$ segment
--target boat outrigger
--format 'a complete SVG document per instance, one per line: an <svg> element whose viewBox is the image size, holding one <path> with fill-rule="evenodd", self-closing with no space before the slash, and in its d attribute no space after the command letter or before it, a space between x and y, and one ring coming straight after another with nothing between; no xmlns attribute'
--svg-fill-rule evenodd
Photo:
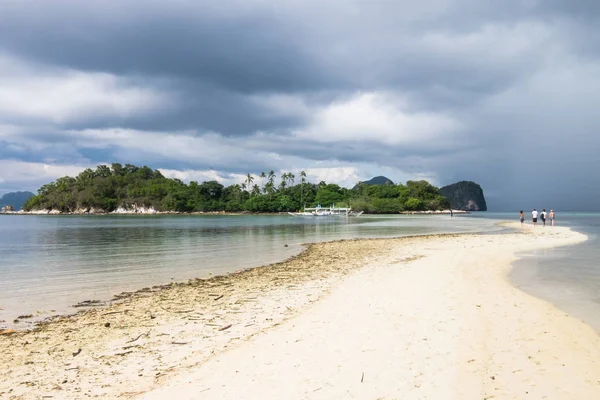
<svg viewBox="0 0 600 400"><path fill-rule="evenodd" d="M309 208L305 207L304 211L295 213L289 212L290 215L297 216L319 217L328 216L343 216L347 217L354 216L359 216L364 212L362 211L358 212L352 211L350 207L337 207L333 206L329 207L322 207L320 204L315 207Z"/></svg>

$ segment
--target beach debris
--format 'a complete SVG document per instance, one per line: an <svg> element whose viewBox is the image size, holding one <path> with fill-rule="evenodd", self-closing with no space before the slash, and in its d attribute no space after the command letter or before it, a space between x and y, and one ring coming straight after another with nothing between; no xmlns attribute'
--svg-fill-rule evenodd
<svg viewBox="0 0 600 400"><path fill-rule="evenodd" d="M73 357L75 357L81 353L82 351L82 350L80 347L77 351L72 353Z"/></svg>
<svg viewBox="0 0 600 400"><path fill-rule="evenodd" d="M124 313L126 313L132 310L127 309L125 310L117 311L113 311L101 314L104 315L102 316L117 314Z"/></svg>
<svg viewBox="0 0 600 400"><path fill-rule="evenodd" d="M27 314L29 315L21 315L17 317L20 319L26 319L31 318L34 316L31 314Z"/></svg>
<svg viewBox="0 0 600 400"><path fill-rule="evenodd" d="M364 372L362 372L361 381L362 384L364 381Z"/></svg>
<svg viewBox="0 0 600 400"><path fill-rule="evenodd" d="M86 300L71 306L74 307L92 307L105 305L105 303L104 303L99 300Z"/></svg>
<svg viewBox="0 0 600 400"><path fill-rule="evenodd" d="M225 296L223 295L221 295L215 298L214 299L215 301L219 300Z"/></svg>
<svg viewBox="0 0 600 400"><path fill-rule="evenodd" d="M148 337L151 331L149 331L145 333L142 333L135 338L128 341L125 343L132 343L136 341L141 337L144 336Z"/></svg>
<svg viewBox="0 0 600 400"><path fill-rule="evenodd" d="M227 325L223 327L219 328L219 331L224 331L232 327L232 324L228 324L230 325Z"/></svg>
<svg viewBox="0 0 600 400"><path fill-rule="evenodd" d="M171 312L176 313L182 313L180 314L186 313L190 313L195 311L192 309L190 310L175 310ZM166 310L169 311L171 310Z"/></svg>
<svg viewBox="0 0 600 400"><path fill-rule="evenodd" d="M190 343L188 342L184 342L172 341L171 344L180 345L185 345Z"/></svg>
<svg viewBox="0 0 600 400"><path fill-rule="evenodd" d="M0 331L0 335L7 335L15 333L15 330L13 329L8 329Z"/></svg>
<svg viewBox="0 0 600 400"><path fill-rule="evenodd" d="M104 327L108 327L106 328L110 327L110 322L106 322L104 325Z"/></svg>

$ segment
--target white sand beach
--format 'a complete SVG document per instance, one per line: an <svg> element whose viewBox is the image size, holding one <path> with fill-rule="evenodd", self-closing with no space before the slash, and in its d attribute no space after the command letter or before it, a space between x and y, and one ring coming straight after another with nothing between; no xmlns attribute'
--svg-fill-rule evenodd
<svg viewBox="0 0 600 400"><path fill-rule="evenodd" d="M592 399L600 398L600 337L590 327L548 303L528 295L509 284L506 278L518 251L573 244L586 240L585 236L565 228L538 228L507 234L481 235L446 235L409 238L347 241L312 245L304 254L285 262L218 279L140 292L107 309L92 311L50 323L37 331L0 336L1 360L5 370L0 381L0 397L11 399L102 397L106 398L187 399Z"/></svg>

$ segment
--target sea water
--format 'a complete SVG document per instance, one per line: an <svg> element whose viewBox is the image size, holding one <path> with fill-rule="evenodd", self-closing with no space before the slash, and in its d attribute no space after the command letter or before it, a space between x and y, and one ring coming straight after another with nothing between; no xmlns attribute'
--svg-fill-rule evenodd
<svg viewBox="0 0 600 400"><path fill-rule="evenodd" d="M114 294L171 282L222 274L283 260L300 252L304 243L354 238L403 236L432 233L469 232L488 232L500 230L495 221L444 215L332 217L308 217L252 215L223 216L219 215L123 216L7 216L0 216L0 322L0 327L13 326L12 321L20 315L33 314L37 319L54 314L74 312L72 305L87 300L109 300ZM27 324L32 320L26 319L21 324Z"/></svg>
<svg viewBox="0 0 600 400"><path fill-rule="evenodd" d="M600 213L588 212L566 212L558 211L556 215L556 226L567 226L588 236L588 240L579 244L554 248L534 250L517 254L520 259L513 264L509 279L515 286L529 294L548 301L569 314L586 322L599 333L600 331ZM469 216L477 219L481 218L494 220L513 220L518 223L519 216L518 210L512 213L502 212L475 213ZM535 229L553 229L547 219L545 228L540 221ZM531 214L527 211L525 224L532 227Z"/></svg>
<svg viewBox="0 0 600 400"><path fill-rule="evenodd" d="M496 213L484 212L466 216L428 215L395 215L350 217L233 216L0 216L0 322L0 327L12 326L12 320L23 313L40 317L77 311L72 305L85 300L107 300L120 291L132 291L148 286L226 273L283 260L300 252L304 243L354 238L402 236L436 233L482 232L487 233L502 231L497 220L518 220L518 213ZM589 236L589 241L576 245L521 253L509 277L521 290L550 302L572 315L585 321L600 332L600 213L558 212L557 225L570 227Z"/></svg>
<svg viewBox="0 0 600 400"><path fill-rule="evenodd" d="M530 294L548 301L575 317L583 320L600 333L600 213L563 212L557 214L556 224L569 227L588 236L588 241L575 245L528 252L520 254L521 260L516 262L510 276L511 281L522 290ZM548 220L545 228L538 225L537 229L549 229Z"/></svg>

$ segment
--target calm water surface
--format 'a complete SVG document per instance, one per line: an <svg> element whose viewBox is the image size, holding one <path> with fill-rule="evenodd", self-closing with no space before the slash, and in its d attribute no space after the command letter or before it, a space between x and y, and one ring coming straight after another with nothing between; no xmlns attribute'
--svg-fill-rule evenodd
<svg viewBox="0 0 600 400"><path fill-rule="evenodd" d="M20 314L33 314L42 317L62 312L75 311L70 306L84 300L108 300L116 293L135 290L147 286L230 272L282 260L300 252L302 243L364 237L384 237L434 233L465 232L487 232L500 230L492 219L440 216L363 216L356 218L331 217L323 218L306 218L283 215L279 216L0 216L0 322L0 327L12 325L12 320Z"/></svg>
<svg viewBox="0 0 600 400"><path fill-rule="evenodd" d="M518 254L521 259L515 263L509 278L519 288L532 295L550 302L572 315L583 320L600 333L600 213L586 212L558 212L556 224L560 226L567 226L588 236L588 240L581 244L550 249L532 251ZM507 220L518 220L518 211L514 213L487 213L473 214L473 218L479 218ZM552 229L548 225L544 228L539 225L537 229ZM532 225L528 219L527 224Z"/></svg>

